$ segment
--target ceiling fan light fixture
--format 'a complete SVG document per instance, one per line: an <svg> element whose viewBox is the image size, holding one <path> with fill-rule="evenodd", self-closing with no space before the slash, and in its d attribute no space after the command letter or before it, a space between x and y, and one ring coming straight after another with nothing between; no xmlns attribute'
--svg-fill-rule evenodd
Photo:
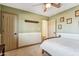
<svg viewBox="0 0 79 59"><path fill-rule="evenodd" d="M51 7L51 3L46 3L46 8L50 8Z"/></svg>

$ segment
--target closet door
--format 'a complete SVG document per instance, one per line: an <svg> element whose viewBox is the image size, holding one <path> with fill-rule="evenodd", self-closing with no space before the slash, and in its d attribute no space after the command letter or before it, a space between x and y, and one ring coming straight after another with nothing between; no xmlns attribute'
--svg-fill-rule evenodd
<svg viewBox="0 0 79 59"><path fill-rule="evenodd" d="M8 50L16 49L17 47L17 39L15 37L16 33L15 35L15 22L14 24L15 20L15 16L17 16L12 14L6 13L2 13L2 18L3 16L2 22L3 26L2 24L3 31L2 34L3 38L3 42L5 45L6 52Z"/></svg>
<svg viewBox="0 0 79 59"><path fill-rule="evenodd" d="M48 23L49 33L49 37L53 37L56 36L56 29L57 31L56 26L56 20L49 20Z"/></svg>
<svg viewBox="0 0 79 59"><path fill-rule="evenodd" d="M42 36L45 36L45 38L48 38L48 21L46 20L42 20Z"/></svg>
<svg viewBox="0 0 79 59"><path fill-rule="evenodd" d="M0 44L1 44L1 28L2 26L1 25L3 25L1 24L1 11L0 11ZM0 6L1 7L1 6ZM1 9L1 8L0 9Z"/></svg>

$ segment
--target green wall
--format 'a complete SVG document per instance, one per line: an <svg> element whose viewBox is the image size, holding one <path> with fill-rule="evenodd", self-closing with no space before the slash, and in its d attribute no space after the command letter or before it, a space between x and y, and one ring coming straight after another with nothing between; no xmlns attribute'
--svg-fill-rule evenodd
<svg viewBox="0 0 79 59"><path fill-rule="evenodd" d="M26 11L21 10L9 7L5 6L2 7L2 11L3 11L16 14L18 15L18 29L19 33L33 32L41 32L42 19L43 20L48 20L48 17L40 15ZM35 20L40 22L38 24L32 23L27 23L23 21L26 20Z"/></svg>
<svg viewBox="0 0 79 59"><path fill-rule="evenodd" d="M8 7L3 5L2 10L3 11L4 11L16 14L18 15L18 30L20 33L31 32L41 32L42 19L43 20L49 20L47 19L52 20L57 20L57 30L56 28L57 32L64 33L79 33L79 17L75 17L75 11L78 10L79 10L79 6L77 6L75 7L60 13L52 16L50 17L48 17L40 15L26 11L21 10L14 8ZM27 20L25 19L30 20L35 20L41 22L37 24L29 23L24 22L24 20ZM72 24L67 24L66 18L67 20L68 18L72 18ZM60 22L60 17L64 17L65 19L64 18L65 21L64 22ZM58 25L61 24L62 25L62 29L60 29L62 30L58 29Z"/></svg>
<svg viewBox="0 0 79 59"><path fill-rule="evenodd" d="M79 6L77 6L75 7L70 9L55 15L50 17L49 20L57 20L57 26L56 24L57 28L57 30L56 28L57 32L62 33L75 33L79 34L79 17L75 17L75 11L78 10L79 10ZM69 18L72 18L72 23L71 24L67 24L67 20L65 20ZM60 22L60 17L64 17L64 19L65 17L64 22ZM62 29L58 29L58 25L61 24L62 25Z"/></svg>

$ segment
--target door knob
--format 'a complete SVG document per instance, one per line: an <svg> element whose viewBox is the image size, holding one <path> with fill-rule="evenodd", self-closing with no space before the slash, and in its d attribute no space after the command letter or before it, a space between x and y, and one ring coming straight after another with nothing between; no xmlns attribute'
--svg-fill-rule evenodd
<svg viewBox="0 0 79 59"><path fill-rule="evenodd" d="M14 33L15 36L17 33Z"/></svg>

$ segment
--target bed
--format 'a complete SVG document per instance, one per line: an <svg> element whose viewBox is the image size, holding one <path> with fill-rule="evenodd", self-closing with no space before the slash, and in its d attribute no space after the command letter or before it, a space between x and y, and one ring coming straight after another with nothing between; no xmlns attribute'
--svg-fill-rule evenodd
<svg viewBox="0 0 79 59"><path fill-rule="evenodd" d="M42 51L47 53L52 56L79 56L79 35L66 34L62 34L60 35L64 37L55 38L51 38L44 41L40 46L42 49ZM68 36L67 37L67 35L68 35ZM72 37L74 38L71 38Z"/></svg>

